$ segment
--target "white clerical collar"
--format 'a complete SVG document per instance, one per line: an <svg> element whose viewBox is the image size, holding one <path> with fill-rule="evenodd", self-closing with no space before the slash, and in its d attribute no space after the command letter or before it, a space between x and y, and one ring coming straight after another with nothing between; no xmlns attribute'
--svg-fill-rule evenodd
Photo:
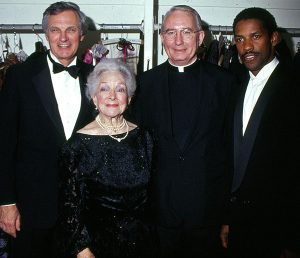
<svg viewBox="0 0 300 258"><path fill-rule="evenodd" d="M61 64L61 63L54 54L53 55L50 49L49 52L49 53L52 59L56 62ZM77 57L76 55L72 62L68 65L68 67L72 65L76 65L77 61Z"/></svg>
<svg viewBox="0 0 300 258"><path fill-rule="evenodd" d="M180 72L184 72L185 68L190 66L196 62L197 60L197 58L190 63L190 64L183 66L177 66L171 63L170 63L169 59L168 61L171 66L178 68L179 73Z"/></svg>

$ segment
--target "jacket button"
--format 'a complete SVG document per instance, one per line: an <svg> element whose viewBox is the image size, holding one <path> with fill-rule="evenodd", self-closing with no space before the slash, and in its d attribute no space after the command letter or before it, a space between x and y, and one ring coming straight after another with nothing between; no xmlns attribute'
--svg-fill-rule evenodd
<svg viewBox="0 0 300 258"><path fill-rule="evenodd" d="M230 198L230 202L232 202L232 203L236 201L238 199L236 198L238 197L234 196Z"/></svg>
<svg viewBox="0 0 300 258"><path fill-rule="evenodd" d="M185 160L183 156L181 155L180 154L179 159L180 161L184 161Z"/></svg>
<svg viewBox="0 0 300 258"><path fill-rule="evenodd" d="M245 206L250 204L251 203L250 200L243 200L243 205L245 205Z"/></svg>

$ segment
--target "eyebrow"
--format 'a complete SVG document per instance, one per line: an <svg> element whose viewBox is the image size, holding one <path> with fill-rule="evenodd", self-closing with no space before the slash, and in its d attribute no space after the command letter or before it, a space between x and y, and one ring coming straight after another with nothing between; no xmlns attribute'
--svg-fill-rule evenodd
<svg viewBox="0 0 300 258"><path fill-rule="evenodd" d="M169 28L164 31L177 30L183 30L187 29L194 30L190 27L185 27L181 28L176 28L178 29L174 28Z"/></svg>

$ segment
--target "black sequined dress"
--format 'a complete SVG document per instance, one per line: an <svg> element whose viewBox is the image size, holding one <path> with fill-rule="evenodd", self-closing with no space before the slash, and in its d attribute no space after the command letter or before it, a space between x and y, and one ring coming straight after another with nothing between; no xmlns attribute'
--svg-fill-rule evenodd
<svg viewBox="0 0 300 258"><path fill-rule="evenodd" d="M84 248L89 247L96 257L152 257L154 249L150 219L151 215L148 205L148 193L151 165L152 141L149 133L139 128L137 128L129 132L128 136L120 142L108 136L97 136L77 133L70 139L63 149L61 158L64 169L61 187L62 191L60 204L62 203L59 230L62 240L59 247L64 257L73 257Z"/></svg>

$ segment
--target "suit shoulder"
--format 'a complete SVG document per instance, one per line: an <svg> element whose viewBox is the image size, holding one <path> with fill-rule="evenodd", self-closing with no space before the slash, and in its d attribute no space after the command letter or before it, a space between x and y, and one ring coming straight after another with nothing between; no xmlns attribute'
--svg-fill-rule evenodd
<svg viewBox="0 0 300 258"><path fill-rule="evenodd" d="M145 71L139 75L141 76L137 77L142 80L146 79L147 78L157 78L159 75L160 74L167 70L166 69L167 65L166 63L167 62L163 63L150 69L150 70Z"/></svg>
<svg viewBox="0 0 300 258"><path fill-rule="evenodd" d="M84 62L80 59L79 61L78 59L78 63L80 67L81 71L84 71L82 72L86 75L88 75L93 71L94 67L93 65L89 64L88 64Z"/></svg>
<svg viewBox="0 0 300 258"><path fill-rule="evenodd" d="M23 76L19 78L21 78L27 75L34 74L40 71L46 67L47 65L46 53L42 55L40 55L34 58L31 58L27 60L25 60L25 62L14 65L10 68L12 68L11 71L18 74L21 73L22 75Z"/></svg>
<svg viewBox="0 0 300 258"><path fill-rule="evenodd" d="M217 76L231 78L233 79L234 77L232 73L228 70L223 67L219 66L215 64L210 63L206 61L201 61L204 68L206 72L207 72L213 75L213 76Z"/></svg>

